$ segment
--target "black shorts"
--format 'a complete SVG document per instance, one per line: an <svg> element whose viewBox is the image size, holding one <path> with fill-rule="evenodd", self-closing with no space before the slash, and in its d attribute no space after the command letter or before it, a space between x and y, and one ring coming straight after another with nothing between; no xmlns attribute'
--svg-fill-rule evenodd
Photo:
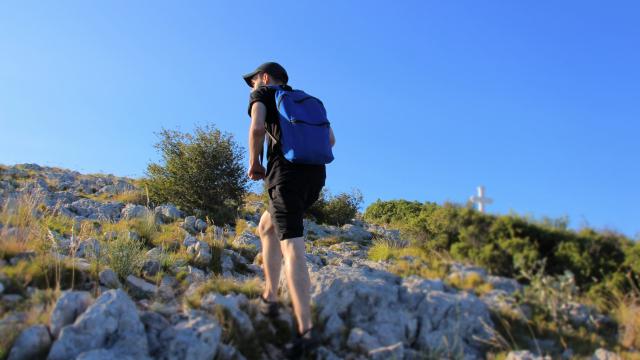
<svg viewBox="0 0 640 360"><path fill-rule="evenodd" d="M324 183L316 182L306 182L304 183L285 183L276 185L268 189L269 199L269 205L268 210L271 215L272 221L275 227L277 236L279 240L289 239L303 236L303 216L305 211L318 199Z"/></svg>

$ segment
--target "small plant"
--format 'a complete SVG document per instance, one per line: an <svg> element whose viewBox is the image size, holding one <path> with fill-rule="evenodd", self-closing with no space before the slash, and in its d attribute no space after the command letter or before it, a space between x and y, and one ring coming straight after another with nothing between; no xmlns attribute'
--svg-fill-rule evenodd
<svg viewBox="0 0 640 360"><path fill-rule="evenodd" d="M129 236L128 232L122 232L114 239L106 243L106 254L107 260L111 268L123 279L132 274L137 274L140 272L144 258L143 245L142 241L136 239Z"/></svg>

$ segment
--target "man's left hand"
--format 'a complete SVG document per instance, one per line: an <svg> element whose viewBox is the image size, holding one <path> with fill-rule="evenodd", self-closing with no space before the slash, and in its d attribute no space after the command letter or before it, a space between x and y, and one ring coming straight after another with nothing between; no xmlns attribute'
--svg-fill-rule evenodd
<svg viewBox="0 0 640 360"><path fill-rule="evenodd" d="M256 181L264 178L266 174L266 171L264 167L260 164L254 164L256 165L252 165L248 171L248 177L252 180L256 180Z"/></svg>

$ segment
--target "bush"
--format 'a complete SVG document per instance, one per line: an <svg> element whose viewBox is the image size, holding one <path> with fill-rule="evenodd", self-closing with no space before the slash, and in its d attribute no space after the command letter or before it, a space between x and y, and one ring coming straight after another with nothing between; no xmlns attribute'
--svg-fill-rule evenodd
<svg viewBox="0 0 640 360"><path fill-rule="evenodd" d="M308 211L309 215L315 218L317 222L332 225L341 226L350 222L356 215L363 201L363 196L359 190L353 190L351 194L343 193L333 196L324 188L321 193L318 200L312 206Z"/></svg>
<svg viewBox="0 0 640 360"><path fill-rule="evenodd" d="M396 227L416 246L428 252L432 250L449 252L456 259L475 263L486 268L493 274L511 277L527 281L522 275L522 271L529 271L541 260L546 260L545 275L563 275L567 269L573 274L576 283L582 292L594 294L596 300L603 297L595 295L617 290L628 291L631 284L621 281L628 272L633 282L638 283L640 247L625 236L611 231L598 231L588 228L577 231L567 230L567 217L556 220L546 218L538 221L512 214L501 216L483 214L470 207L447 203L440 205L429 202L422 203L403 200L383 201L377 200L365 210L364 219L372 223Z"/></svg>
<svg viewBox="0 0 640 360"><path fill-rule="evenodd" d="M244 196L248 189L248 181L242 161L243 157L243 149L237 145L231 134L223 134L212 125L203 128L197 127L194 135L181 133L177 131L163 129L158 135L162 138L155 146L163 155L163 164L149 163L147 170L147 178L142 182L148 187L150 200L155 204L172 203L188 213L194 214L202 218L207 216L218 224L233 223L242 204Z"/></svg>
<svg viewBox="0 0 640 360"><path fill-rule="evenodd" d="M144 259L144 246L142 241L129 236L128 233L123 232L118 234L116 238L107 242L106 251L106 255L109 265L120 278L125 279L129 275L137 276L142 267Z"/></svg>

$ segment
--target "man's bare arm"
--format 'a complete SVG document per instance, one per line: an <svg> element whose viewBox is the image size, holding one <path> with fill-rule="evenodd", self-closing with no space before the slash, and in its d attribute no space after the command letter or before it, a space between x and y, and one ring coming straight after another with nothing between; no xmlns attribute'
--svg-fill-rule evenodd
<svg viewBox="0 0 640 360"><path fill-rule="evenodd" d="M267 110L265 105L261 102L256 102L252 105L251 114L251 124L249 132L249 164L250 168L249 173L250 178L257 180L252 177L252 170L258 170L262 167L260 163L260 154L263 148L264 140L266 131L265 126L265 122ZM264 173L264 168L261 169Z"/></svg>

